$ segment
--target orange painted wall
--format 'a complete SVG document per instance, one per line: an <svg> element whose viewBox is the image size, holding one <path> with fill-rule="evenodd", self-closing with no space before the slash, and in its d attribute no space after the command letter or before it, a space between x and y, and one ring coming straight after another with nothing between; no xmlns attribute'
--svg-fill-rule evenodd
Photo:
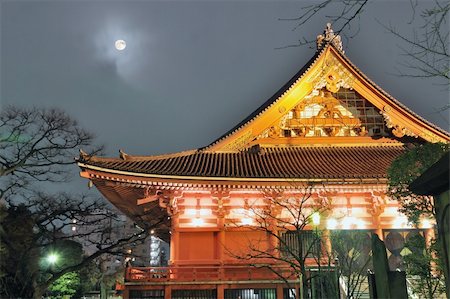
<svg viewBox="0 0 450 299"><path fill-rule="evenodd" d="M239 256L243 257L250 252L250 248L257 248L264 251L269 249L269 240L266 233L257 231L241 231L209 232L179 232L179 241L176 245L178 254L177 261L186 264L198 264L199 261L208 262L217 262L221 259L222 262L226 261L233 262L239 260ZM218 237L220 233L224 234L222 238Z"/></svg>
<svg viewBox="0 0 450 299"><path fill-rule="evenodd" d="M268 238L266 233L259 231L226 231L225 234L224 255L224 259L228 260L231 259L238 259L239 256L243 257L250 252L250 248L257 248L260 250L264 251L268 250L269 246Z"/></svg>
<svg viewBox="0 0 450 299"><path fill-rule="evenodd" d="M181 261L186 260L211 260L215 258L215 251L214 232L180 232L178 246L179 257L177 258Z"/></svg>

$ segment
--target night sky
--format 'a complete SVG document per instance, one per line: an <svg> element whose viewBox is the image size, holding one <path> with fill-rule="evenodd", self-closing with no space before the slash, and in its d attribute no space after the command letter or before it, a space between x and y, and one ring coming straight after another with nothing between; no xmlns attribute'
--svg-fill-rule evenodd
<svg viewBox="0 0 450 299"><path fill-rule="evenodd" d="M328 20L324 15L293 31L296 23L278 19L297 17L307 1L58 1L2 1L0 5L1 13L1 105L12 104L27 106L61 107L96 135L98 142L107 145L106 155L118 156L118 150L123 149L130 154L146 155L173 152L205 146L224 133L248 115L274 93L314 55L315 49L304 47L277 49L295 43L302 37L313 39L322 32ZM344 42L346 55L376 83L401 102L423 117L448 131L448 113L435 113L436 109L449 103L448 87L438 80L402 78L395 75L403 59L398 48L400 41L388 34L378 22L395 24L402 33L409 34L420 22L418 15L412 24L408 24L412 14L410 1L374 1L365 10L359 22L359 30L356 36ZM124 39L128 46L121 53L113 47L116 39ZM421 5L432 4L432 1L421 1Z"/></svg>

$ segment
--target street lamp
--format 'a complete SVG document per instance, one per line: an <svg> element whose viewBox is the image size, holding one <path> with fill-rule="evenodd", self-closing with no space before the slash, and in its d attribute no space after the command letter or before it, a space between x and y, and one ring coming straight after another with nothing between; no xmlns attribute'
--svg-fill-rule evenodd
<svg viewBox="0 0 450 299"><path fill-rule="evenodd" d="M320 214L318 212L314 212L311 217L312 217L312 222L314 226L318 226L320 223Z"/></svg>

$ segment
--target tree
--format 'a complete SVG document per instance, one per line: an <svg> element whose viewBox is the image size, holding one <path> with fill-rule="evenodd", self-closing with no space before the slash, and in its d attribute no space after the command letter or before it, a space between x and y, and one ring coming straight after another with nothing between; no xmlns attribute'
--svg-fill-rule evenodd
<svg viewBox="0 0 450 299"><path fill-rule="evenodd" d="M60 277L49 287L50 293L52 298L62 298L66 297L70 298L77 293L77 290L80 286L81 282L79 274L76 272L68 272Z"/></svg>
<svg viewBox="0 0 450 299"><path fill-rule="evenodd" d="M391 24L382 26L399 40L400 47L406 59L401 65L405 70L399 71L398 75L411 77L434 78L442 79L445 86L450 84L449 62L450 57L449 46L449 29L448 22L450 2L437 0L425 2L425 7L419 8L419 0L410 0L411 10L411 19L407 24L411 25L418 15L421 24L412 28L410 34L400 32L396 27ZM373 0L348 0L342 1L322 0L317 2L313 2L303 7L298 17L280 20L295 22L294 30L297 30L307 23L324 15L333 23L335 33L347 39L351 38L358 34L360 23L369 4L377 1ZM317 41L303 37L297 43L285 47L294 47L313 44ZM418 8L422 11L417 13ZM448 106L443 108L448 109Z"/></svg>
<svg viewBox="0 0 450 299"><path fill-rule="evenodd" d="M367 292L367 289L363 288L363 283L367 278L367 272L371 267L372 262L370 236L367 232L359 231L334 230L331 234L331 239L334 256L338 257L339 269L345 281L346 298L352 298L356 299L361 297L363 292Z"/></svg>
<svg viewBox="0 0 450 299"><path fill-rule="evenodd" d="M442 269L441 261L437 258L438 252L436 245L434 241L429 245L427 245L424 237L418 233L410 238L404 245L408 249L403 258L407 273L413 277L414 283L411 284L413 292L423 298L434 299L445 292L445 284Z"/></svg>
<svg viewBox="0 0 450 299"><path fill-rule="evenodd" d="M66 166L75 164L74 158L81 147L87 147L91 154L99 153L103 147L93 146L93 135L81 128L78 123L63 111L56 109L25 109L12 106L8 106L0 112L0 176L2 180L0 187L0 199L9 200L8 194L28 191L32 192L36 190L38 182L64 182L68 177L70 173Z"/></svg>
<svg viewBox="0 0 450 299"><path fill-rule="evenodd" d="M398 201L400 206L399 211L407 216L409 221L417 226L421 219L428 217L435 218L435 211L432 197L416 195L409 190L409 184L443 156L443 154L449 150L448 144L436 143L425 143L423 144L416 144L393 162L388 170L388 187L387 194L392 198Z"/></svg>
<svg viewBox="0 0 450 299"><path fill-rule="evenodd" d="M90 153L98 153L102 148L93 144L93 136L82 128L64 112L56 109L25 109L9 106L0 112L0 212L1 217L0 241L2 253L0 283L0 296L8 298L40 298L50 286L55 284L58 279L68 273L76 272L106 254L119 255L123 253L123 245L144 240L148 235L152 227L158 226L165 219L156 219L151 223L141 224L142 228L137 227L129 235L112 237L113 232L110 225L106 225L117 218L116 212L111 210L105 201L78 194L70 194L59 192L43 192L42 189L56 190L55 185L70 178L70 168L75 162L74 157L81 146L88 148ZM79 259L69 259L68 245L67 240L76 240L95 249ZM48 267L43 262L50 249L54 248L61 253L61 263ZM83 230L69 233L74 219Z"/></svg>
<svg viewBox="0 0 450 299"><path fill-rule="evenodd" d="M289 288L295 287L288 284L288 280L293 278L301 278L303 298L338 298L339 291L337 266L335 257L339 257L339 262L342 273L348 277L348 295L357 298L356 294L367 270L370 260L369 252L362 249L361 236L343 233L329 233L320 217L326 217L331 211L332 201L330 193L317 191L312 186L294 188L290 190L277 190L270 192L263 191L264 200L257 199L253 202L248 202L239 216L239 223L234 223L238 227L244 227L248 230L260 233L260 239L249 238L248 243L243 245L243 252L229 251L230 255L240 260L244 260L257 267L265 267L287 283ZM330 247L330 239L337 241L335 245Z"/></svg>
<svg viewBox="0 0 450 299"><path fill-rule="evenodd" d="M0 204L1 215L2 213L1 224L1 235L0 243L4 248L0 261L1 269L1 297L23 297L28 298L32 297L33 282L36 280L36 274L39 268L39 250L34 245L34 236L33 232L34 222L30 215L31 214L25 206L21 205L8 208Z"/></svg>
<svg viewBox="0 0 450 299"><path fill-rule="evenodd" d="M245 260L258 267L261 263L281 279L287 282L289 277L301 277L303 297L309 299L309 294L311 278L307 269L307 259L310 259L310 254L316 247L321 238L316 234L312 234L305 237L305 228L312 223L313 214L322 212L323 207L311 204L312 186L298 187L292 192L282 192L284 190L262 191L264 199L247 203L240 217L248 222L244 224L236 223L237 227L244 226L248 229L262 233L264 240L249 239L247 244L243 244L244 252L229 252L234 258ZM286 273L278 267L281 266L289 266L290 272ZM308 236L308 242L304 242Z"/></svg>
<svg viewBox="0 0 450 299"><path fill-rule="evenodd" d="M436 219L436 212L433 197L429 196L424 196L415 194L409 190L409 185L426 170L443 156L449 149L449 145L441 143L424 143L415 145L395 160L393 162L388 170L388 195L399 202L399 211L407 216L409 222L418 228L422 219ZM423 237L418 234L409 240L407 246L412 248L404 257L404 263L406 267L407 274L418 278L413 285L414 291L422 296L429 298L433 298L436 293L442 293L442 288L443 272L440 266L443 262L441 252L438 251L436 245L437 239L433 239L426 243Z"/></svg>
<svg viewBox="0 0 450 299"><path fill-rule="evenodd" d="M445 84L450 84L450 73L449 62L450 58L449 45L449 19L450 3L447 1L438 1L436 0L433 7L423 9L420 13L422 23L418 28L414 28L410 36L400 33L396 27L391 24L383 27L399 39L406 46L401 48L406 58L402 65L406 71L401 71L399 75L409 77L432 78L438 78L443 79ZM410 1L414 16L418 4L417 1ZM449 105L445 106L448 110Z"/></svg>

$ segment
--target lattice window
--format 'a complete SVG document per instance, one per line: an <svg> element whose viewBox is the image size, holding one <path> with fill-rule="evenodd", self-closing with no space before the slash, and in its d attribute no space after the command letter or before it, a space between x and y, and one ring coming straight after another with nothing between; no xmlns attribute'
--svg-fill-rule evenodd
<svg viewBox="0 0 450 299"><path fill-rule="evenodd" d="M227 299L234 299L238 298L243 299L276 299L276 289L272 288L268 289L226 289L224 293L224 298Z"/></svg>
<svg viewBox="0 0 450 299"><path fill-rule="evenodd" d="M373 105L354 90L344 89L342 88L335 94L332 95L339 100L344 108L351 112L356 117L360 119L362 126L366 127L369 136L374 136L378 135L383 136L389 136L389 131L385 124L383 117L380 112L380 110Z"/></svg>
<svg viewBox="0 0 450 299"><path fill-rule="evenodd" d="M383 137L391 135L379 110L355 91L341 88L337 93L331 93L325 90L321 91L319 95L306 99L300 103L283 117L279 125L281 137L309 137L332 136L340 137L357 136Z"/></svg>
<svg viewBox="0 0 450 299"><path fill-rule="evenodd" d="M283 255L287 257L291 256L300 257L300 248L304 258L305 257L317 257L321 252L321 244L320 237L317 233L313 231L304 230L302 231L289 231L281 233L282 244L280 244L280 248Z"/></svg>

